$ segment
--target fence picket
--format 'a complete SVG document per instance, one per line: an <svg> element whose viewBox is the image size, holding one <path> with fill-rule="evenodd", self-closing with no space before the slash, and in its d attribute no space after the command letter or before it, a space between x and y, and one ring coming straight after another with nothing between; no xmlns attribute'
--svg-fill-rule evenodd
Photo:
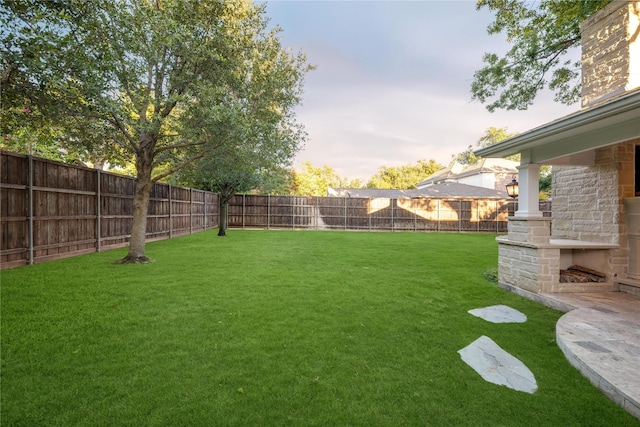
<svg viewBox="0 0 640 427"><path fill-rule="evenodd" d="M33 247L34 237L34 221L33 192L34 179L33 176L33 157L30 153L28 156L28 257L27 264L34 264L34 251Z"/></svg>

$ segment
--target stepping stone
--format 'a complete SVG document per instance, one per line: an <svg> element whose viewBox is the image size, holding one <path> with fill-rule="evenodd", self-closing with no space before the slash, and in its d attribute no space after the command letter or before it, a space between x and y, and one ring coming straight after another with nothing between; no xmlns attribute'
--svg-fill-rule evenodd
<svg viewBox="0 0 640 427"><path fill-rule="evenodd" d="M503 305L496 305L487 307L469 310L468 313L493 323L524 323L527 319L526 315L519 311L510 307Z"/></svg>
<svg viewBox="0 0 640 427"><path fill-rule="evenodd" d="M482 336L466 347L458 351L463 361L475 370L483 379L494 384L505 386L512 389L528 393L534 393L537 389L537 384L533 373L518 359L506 352L488 337Z"/></svg>

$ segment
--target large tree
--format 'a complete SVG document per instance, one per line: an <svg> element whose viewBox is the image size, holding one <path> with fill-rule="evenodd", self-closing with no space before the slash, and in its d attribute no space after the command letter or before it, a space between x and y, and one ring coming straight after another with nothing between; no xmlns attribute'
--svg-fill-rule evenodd
<svg viewBox="0 0 640 427"><path fill-rule="evenodd" d="M546 87L556 92L555 100L568 105L576 102L580 96L580 61L571 59L567 54L571 49L580 45L580 23L613 0L543 0L539 2L533 2L526 0L477 0L477 9L487 8L495 14L495 21L487 27L489 35L505 33L507 42L511 44L511 48L502 56L494 53L485 53L483 59L485 66L475 72L471 88L473 99L487 104L486 108L492 112L497 109L526 109L532 104L537 93Z"/></svg>
<svg viewBox="0 0 640 427"><path fill-rule="evenodd" d="M0 10L15 31L3 40L10 58L3 61L4 71L9 70L15 81L25 82L29 92L60 93L64 109L88 120L95 120L108 126L118 135L117 144L134 159L136 172L133 220L129 251L123 262L147 261L144 249L149 196L154 183L232 141L237 124L238 111L245 109L251 81L256 78L255 70L260 67L261 56L254 53L268 45L280 49L276 31L268 31L263 6L254 6L249 0L128 0L66 1L29 0L24 2L9 2ZM276 111L280 106L279 94L291 87L298 94L305 67L305 56L287 54L290 73L283 79L265 82L262 87L273 86L264 96ZM38 59L30 53L31 41L38 46Z"/></svg>
<svg viewBox="0 0 640 427"><path fill-rule="evenodd" d="M226 110L227 120L234 125L226 128L224 137L226 144L208 157L201 159L187 167L179 176L182 181L201 188L218 192L220 199L219 236L226 236L228 202L234 194L273 184L278 180L271 179L273 175L281 176L281 171L290 165L293 158L306 138L302 125L296 123L293 109L300 101L303 73L314 67L304 65L303 58L294 59L283 49L276 37L258 37L252 50L245 53L243 88L241 100L233 108Z"/></svg>

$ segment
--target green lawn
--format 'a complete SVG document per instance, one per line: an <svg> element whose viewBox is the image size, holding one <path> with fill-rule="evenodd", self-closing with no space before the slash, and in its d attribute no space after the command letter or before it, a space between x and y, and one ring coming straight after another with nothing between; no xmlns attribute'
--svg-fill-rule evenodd
<svg viewBox="0 0 640 427"><path fill-rule="evenodd" d="M110 426L114 425L222 426L394 426L417 425L452 426L609 426L640 425L639 421L620 409L569 365L555 343L554 324L562 314L498 288L483 277L483 273L497 264L497 245L493 235L230 230L228 237L218 238L215 231L147 245L147 253L155 262L144 265L116 265L112 262L126 254L121 249L1 272L1 425ZM458 351L482 335L488 335L504 349L523 361L536 376L539 390L531 395L486 382L460 359ZM466 313L470 309L503 303L526 313L528 321L522 324L493 324Z"/></svg>

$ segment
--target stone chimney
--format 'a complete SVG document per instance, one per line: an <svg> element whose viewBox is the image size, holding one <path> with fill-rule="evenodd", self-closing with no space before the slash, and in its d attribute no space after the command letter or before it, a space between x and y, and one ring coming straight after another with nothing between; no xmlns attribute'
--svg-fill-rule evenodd
<svg viewBox="0 0 640 427"><path fill-rule="evenodd" d="M607 99L631 90L640 87L640 0L613 0L610 4L583 22L581 26L582 62L582 107L585 108Z"/></svg>

